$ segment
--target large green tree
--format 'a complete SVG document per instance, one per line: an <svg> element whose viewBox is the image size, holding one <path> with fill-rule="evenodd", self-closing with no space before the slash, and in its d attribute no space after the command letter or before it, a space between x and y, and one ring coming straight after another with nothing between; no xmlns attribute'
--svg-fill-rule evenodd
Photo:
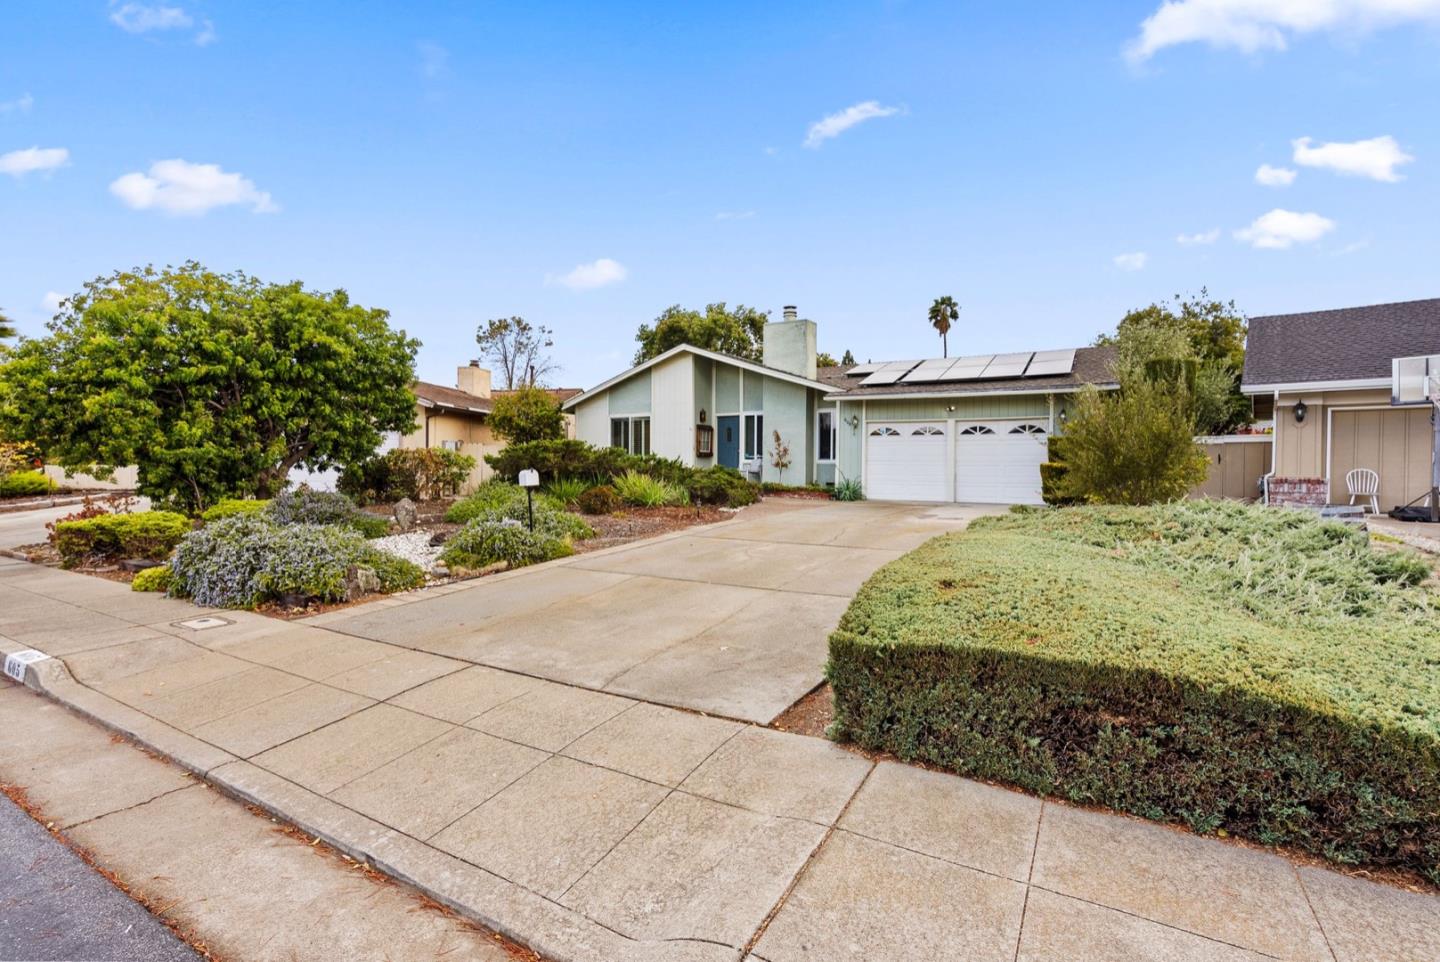
<svg viewBox="0 0 1440 962"><path fill-rule="evenodd" d="M687 309L674 305L662 312L652 324L642 324L635 337L640 346L636 353L634 363L638 364L682 344L686 344L758 362L762 359L763 331L769 314L740 304L729 309L724 301L706 305L704 312Z"/></svg>
<svg viewBox="0 0 1440 962"><path fill-rule="evenodd" d="M224 497L273 495L284 486L290 469L298 465L318 470L361 460L375 451L384 431L409 429L414 423L414 399L409 390L418 342L389 327L387 311L353 305L345 291L308 291L298 282L269 285L242 273L218 274L192 262L180 268L121 271L86 284L49 325L50 335L23 342L0 369L0 434L35 444L52 461L70 469L137 464L141 494L196 512Z"/></svg>
<svg viewBox="0 0 1440 962"><path fill-rule="evenodd" d="M542 388L527 386L495 397L488 421L493 431L503 439L511 443L520 444L536 441L562 439L565 435L564 417L560 406L551 394Z"/></svg>
<svg viewBox="0 0 1440 962"><path fill-rule="evenodd" d="M9 317L0 310L0 340L5 340L13 338L17 336L17 331Z"/></svg>
<svg viewBox="0 0 1440 962"><path fill-rule="evenodd" d="M1250 401L1238 390L1243 367L1247 321L1233 301L1219 301L1202 288L1198 295L1186 298L1176 295L1170 303L1155 303L1126 313L1113 334L1102 334L1095 343L1117 346L1120 381L1139 380L1148 364L1155 361L1194 361L1196 369L1190 392L1197 431L1203 434L1225 434L1251 422Z"/></svg>

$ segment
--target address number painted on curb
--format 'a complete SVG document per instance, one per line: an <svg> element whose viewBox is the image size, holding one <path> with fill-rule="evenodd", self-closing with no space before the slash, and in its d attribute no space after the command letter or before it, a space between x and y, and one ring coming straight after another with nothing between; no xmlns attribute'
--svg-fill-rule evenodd
<svg viewBox="0 0 1440 962"><path fill-rule="evenodd" d="M23 684L26 676L26 666L48 659L50 656L40 651L32 649L26 649L6 656L4 664L4 671L5 675Z"/></svg>

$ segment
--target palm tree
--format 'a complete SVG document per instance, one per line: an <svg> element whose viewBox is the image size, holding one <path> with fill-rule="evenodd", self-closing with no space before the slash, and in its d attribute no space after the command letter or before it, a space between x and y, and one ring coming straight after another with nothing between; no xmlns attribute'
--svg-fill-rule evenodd
<svg viewBox="0 0 1440 962"><path fill-rule="evenodd" d="M948 358L948 341L947 336L953 324L957 321L960 308L955 302L952 296L947 296L936 298L929 310L928 317L930 323L939 333L942 338L942 355Z"/></svg>
<svg viewBox="0 0 1440 962"><path fill-rule="evenodd" d="M0 310L0 340L6 340L16 337L17 331L12 321Z"/></svg>

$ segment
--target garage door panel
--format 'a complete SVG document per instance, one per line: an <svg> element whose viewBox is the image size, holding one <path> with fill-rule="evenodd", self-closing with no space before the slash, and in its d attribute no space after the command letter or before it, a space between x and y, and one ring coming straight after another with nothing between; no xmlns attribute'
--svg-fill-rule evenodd
<svg viewBox="0 0 1440 962"><path fill-rule="evenodd" d="M955 448L956 472L955 499L960 502L1043 504L1039 466L1047 459L1047 438L1044 425L1036 422L988 421L984 422L958 422Z"/></svg>
<svg viewBox="0 0 1440 962"><path fill-rule="evenodd" d="M925 423L879 422L867 426L865 484L867 497L880 500L949 501L949 476L947 468L947 428L944 422Z"/></svg>

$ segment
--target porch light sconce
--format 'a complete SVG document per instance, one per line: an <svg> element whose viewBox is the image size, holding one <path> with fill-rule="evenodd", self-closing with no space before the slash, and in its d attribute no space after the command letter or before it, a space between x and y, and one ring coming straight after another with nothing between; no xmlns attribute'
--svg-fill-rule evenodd
<svg viewBox="0 0 1440 962"><path fill-rule="evenodd" d="M1068 417L1068 413L1066 409L1060 408L1058 412L1058 420L1062 425L1066 423Z"/></svg>
<svg viewBox="0 0 1440 962"><path fill-rule="evenodd" d="M860 422L858 416L852 415L845 419L845 423L853 430L857 430Z"/></svg>
<svg viewBox="0 0 1440 962"><path fill-rule="evenodd" d="M948 413L954 413L956 409L956 405L949 405L946 409Z"/></svg>
<svg viewBox="0 0 1440 962"><path fill-rule="evenodd" d="M699 424L705 424L707 417L706 411L703 407L699 411Z"/></svg>
<svg viewBox="0 0 1440 962"><path fill-rule="evenodd" d="M1296 424L1302 424L1305 420L1308 408L1303 399L1297 401L1293 407L1293 413Z"/></svg>

